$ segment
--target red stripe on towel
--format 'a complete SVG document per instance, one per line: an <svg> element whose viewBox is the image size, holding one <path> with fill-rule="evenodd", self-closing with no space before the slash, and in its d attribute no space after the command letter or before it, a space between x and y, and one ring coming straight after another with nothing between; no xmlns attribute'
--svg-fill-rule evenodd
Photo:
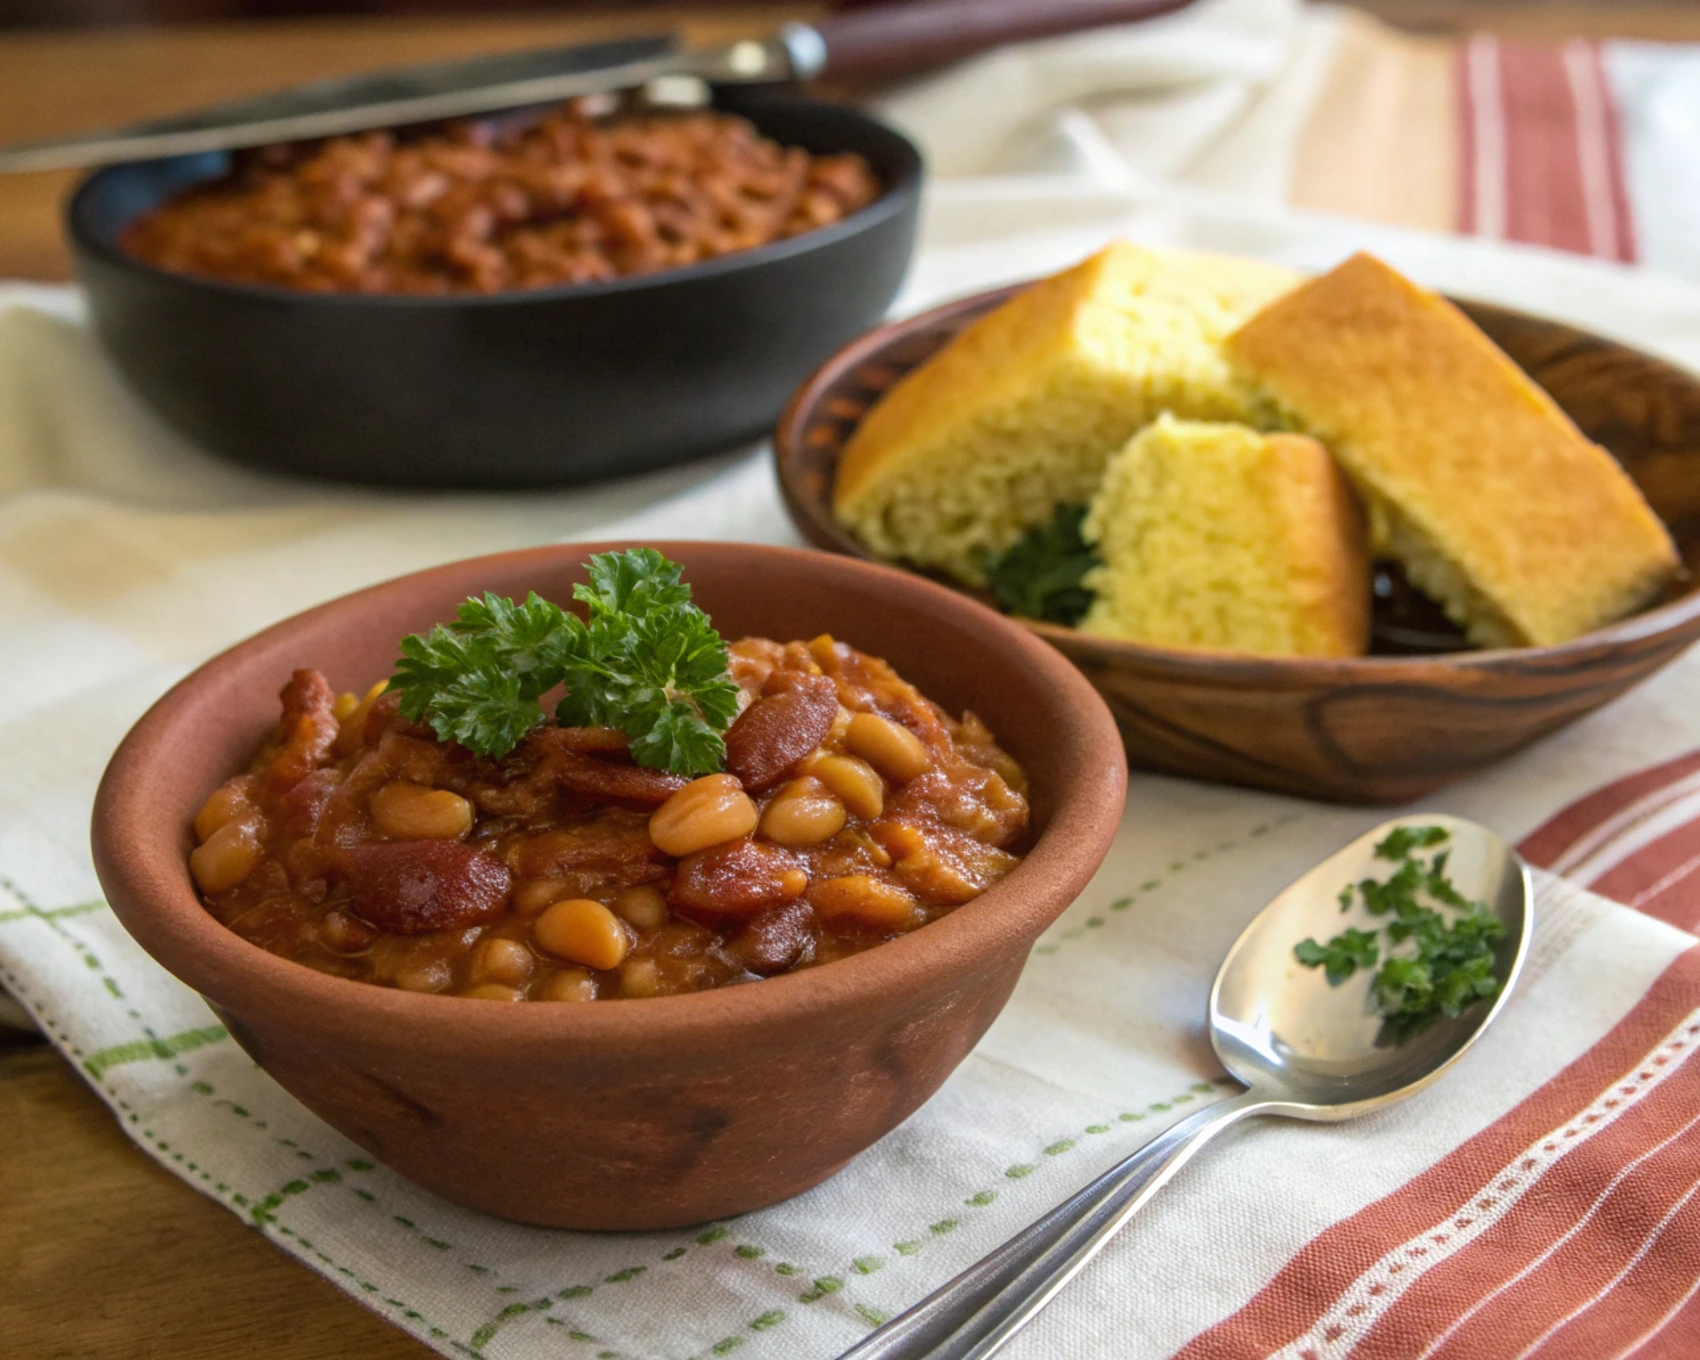
<svg viewBox="0 0 1700 1360"><path fill-rule="evenodd" d="M1562 44L1507 41L1490 35L1476 35L1458 47L1462 182L1460 196L1461 230L1471 234L1530 243L1628 263L1635 259L1635 239L1623 169L1622 123L1597 44L1579 40Z"/></svg>
<svg viewBox="0 0 1700 1360"><path fill-rule="evenodd" d="M1447 1360L1506 1360L1579 1307L1575 1321L1540 1344L1551 1347L1564 1333L1593 1340L1601 1318L1614 1326L1613 1347L1627 1347L1657 1325L1656 1337L1681 1324L1690 1354L1700 1354L1700 1335L1684 1299L1700 1275L1700 1250L1688 1251L1698 1196L1677 1205L1689 1184L1700 1180L1700 1088L1700 1023L1700 950L1691 950L1673 963L1623 1021L1553 1080L1413 1180L1313 1239L1241 1310L1195 1338L1179 1353L1182 1360L1328 1360L1345 1355L1416 1357L1457 1322L1462 1324L1445 1343ZM1588 1274L1566 1284L1575 1253L1564 1253L1585 1231ZM1539 1289L1502 1288L1524 1270L1543 1275ZM1626 1298L1645 1311L1631 1320L1619 1306Z"/></svg>
<svg viewBox="0 0 1700 1360"><path fill-rule="evenodd" d="M1552 867L1586 835L1633 805L1653 798L1663 790L1689 775L1700 771L1700 749L1608 784L1566 807L1523 839L1518 848L1525 858L1539 867Z"/></svg>

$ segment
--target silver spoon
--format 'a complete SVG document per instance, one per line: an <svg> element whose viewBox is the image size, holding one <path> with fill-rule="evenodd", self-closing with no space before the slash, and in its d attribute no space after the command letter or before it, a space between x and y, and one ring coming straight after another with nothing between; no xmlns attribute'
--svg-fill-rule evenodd
<svg viewBox="0 0 1700 1360"><path fill-rule="evenodd" d="M1040 1311L1207 1141L1232 1124L1255 1114L1334 1122L1372 1112L1419 1091L1457 1061L1501 1010L1515 985L1532 930L1532 893L1527 867L1496 833L1464 819L1430 813L1394 819L1363 835L1292 883L1258 914L1229 951L1210 994L1207 1026L1217 1057L1246 1089L1183 1119L966 1271L847 1351L840 1360L987 1360ZM1341 913L1340 889L1368 878L1385 879L1394 866L1374 852L1390 831L1400 827L1442 827L1447 833L1448 875L1463 896L1484 902L1507 928L1494 949L1498 994L1397 1044L1388 1040L1368 998L1371 969L1331 988L1320 969L1303 968L1294 960L1294 945L1309 936L1325 942L1348 925L1376 925Z"/></svg>

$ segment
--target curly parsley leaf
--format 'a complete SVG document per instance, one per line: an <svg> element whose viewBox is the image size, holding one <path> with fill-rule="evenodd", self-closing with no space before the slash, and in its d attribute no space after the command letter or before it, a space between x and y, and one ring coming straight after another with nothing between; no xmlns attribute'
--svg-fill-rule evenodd
<svg viewBox="0 0 1700 1360"><path fill-rule="evenodd" d="M562 724L614 726L627 734L637 763L688 776L720 770L725 754L722 736L737 714L737 688L727 674L727 647L682 581L682 568L651 548L593 556L587 566L591 582L574 588L587 613L585 620L532 593L522 605L491 594L463 602L453 623L404 639L392 687L401 693L401 713L484 756L503 756L546 718L537 701L559 684L566 692L554 715Z"/></svg>
<svg viewBox="0 0 1700 1360"><path fill-rule="evenodd" d="M1343 889L1339 897L1343 912L1360 902L1370 917L1392 918L1372 932L1349 928L1324 944L1308 938L1294 947L1294 958L1307 967L1325 967L1329 983L1337 986L1361 968L1378 967L1371 984L1371 999L1383 1019L1383 1038L1398 1044L1424 1030L1440 1017L1457 1018L1472 1003L1497 996L1501 983L1495 971L1494 945L1505 936L1505 925L1480 902L1469 900L1451 881L1446 869L1450 852L1442 849L1426 862L1419 853L1445 844L1450 837L1443 827L1398 827L1374 848L1377 857L1398 865L1386 880L1367 879Z"/></svg>
<svg viewBox="0 0 1700 1360"><path fill-rule="evenodd" d="M1406 860L1412 851L1444 843L1450 834L1441 826L1417 827L1400 826L1395 828L1373 849L1376 857L1395 862Z"/></svg>
<svg viewBox="0 0 1700 1360"><path fill-rule="evenodd" d="M455 741L481 754L498 755L511 749L545 718L536 700L556 683L551 656L558 621L548 617L561 611L533 594L522 607L491 595L463 603L453 624L435 626L429 633L403 638L396 673L388 683L400 694L400 710L407 718L427 724L444 740Z"/></svg>
<svg viewBox="0 0 1700 1360"><path fill-rule="evenodd" d="M1350 928L1329 941L1325 947L1312 938L1308 938L1295 947L1294 954L1298 961L1308 967L1324 966L1328 983L1337 986L1349 979L1359 967L1370 968L1377 962L1379 950L1374 932Z"/></svg>
<svg viewBox="0 0 1700 1360"><path fill-rule="evenodd" d="M1084 576L1100 562L1094 549L1084 541L1082 530L1088 507L1077 504L1059 504L1050 523L1030 529L1010 547L987 558L985 568L990 589L1004 612L1073 627L1085 614L1093 603L1094 593L1084 585Z"/></svg>

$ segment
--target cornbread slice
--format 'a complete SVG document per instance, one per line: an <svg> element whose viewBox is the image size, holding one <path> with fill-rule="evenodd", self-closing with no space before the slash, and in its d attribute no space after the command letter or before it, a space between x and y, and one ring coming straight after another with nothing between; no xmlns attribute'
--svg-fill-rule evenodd
<svg viewBox="0 0 1700 1360"><path fill-rule="evenodd" d="M1111 453L1164 410L1203 419L1254 420L1258 398L1232 374L1220 343L1229 332L1299 281L1296 274L1258 262L1115 243L1063 274L1040 282L966 328L943 350L892 388L854 431L839 465L834 501L836 517L877 554L942 569L971 584L984 583L983 555L1007 547L1027 529L1048 521L1058 503L1089 501Z"/></svg>
<svg viewBox="0 0 1700 1360"><path fill-rule="evenodd" d="M1260 385L1301 427L1324 441L1354 480L1367 505L1375 549L1402 562L1412 582L1442 605L1476 642L1489 646L1558 644L1632 611L1653 597L1679 564L1664 526L1611 455L1585 438L1555 403L1457 309L1369 255L1358 255L1271 305L1227 340L1240 373Z"/></svg>
<svg viewBox="0 0 1700 1360"><path fill-rule="evenodd" d="M1215 649L1270 655L1347 656L1364 653L1368 642L1370 577L1363 515L1347 480L1322 445L1307 436L1260 433L1242 425L1177 421L1165 415L1113 456L1084 525L1085 538L1097 545L1102 564L1086 577L1097 598L1079 627L1086 632L1173 647Z"/></svg>

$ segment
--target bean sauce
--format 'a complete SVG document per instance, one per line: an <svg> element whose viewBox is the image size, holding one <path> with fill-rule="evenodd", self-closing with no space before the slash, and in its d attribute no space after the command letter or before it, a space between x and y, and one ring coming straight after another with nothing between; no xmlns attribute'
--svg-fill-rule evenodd
<svg viewBox="0 0 1700 1360"><path fill-rule="evenodd" d="M379 131L238 153L228 175L186 191L128 225L120 243L127 254L165 269L224 280L320 292L478 294L603 280L683 266L794 236L837 221L876 199L881 187L867 161L857 154L817 155L764 138L744 119L709 110L595 118L571 103L524 127L504 130L489 122L461 122L410 135Z"/></svg>
<svg viewBox="0 0 1700 1360"><path fill-rule="evenodd" d="M1018 864L1030 834L1025 775L972 713L954 720L881 661L824 635L807 643L748 638L729 647L741 711L727 735L728 771L693 780L634 765L617 730L542 726L503 759L484 759L401 717L395 694L337 695L319 672L300 670L283 689L280 726L249 767L215 791L196 818L191 870L213 915L254 944L323 972L381 985L483 999L572 1001L688 992L750 981L843 958L926 925L985 891Z"/></svg>

